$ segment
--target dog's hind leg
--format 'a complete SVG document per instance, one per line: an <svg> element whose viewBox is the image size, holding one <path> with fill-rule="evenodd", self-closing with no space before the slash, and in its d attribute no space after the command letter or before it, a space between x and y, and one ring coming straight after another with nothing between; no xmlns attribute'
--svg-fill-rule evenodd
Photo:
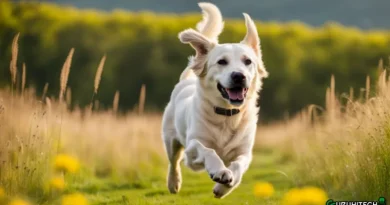
<svg viewBox="0 0 390 205"><path fill-rule="evenodd" d="M167 178L167 184L168 188L171 193L176 193L180 191L182 181L180 163L182 159L183 153L183 148L179 141L175 139L176 135L176 131L175 131L173 123L172 116L169 115L173 112L169 112L164 113L163 126L163 139L168 157L169 161L168 173Z"/></svg>
<svg viewBox="0 0 390 205"><path fill-rule="evenodd" d="M171 193L176 193L180 191L182 180L181 172L180 163L182 159L183 152L183 148L181 144L175 139L172 138L169 142L167 140L165 143L169 160L169 163L167 181L168 188Z"/></svg>

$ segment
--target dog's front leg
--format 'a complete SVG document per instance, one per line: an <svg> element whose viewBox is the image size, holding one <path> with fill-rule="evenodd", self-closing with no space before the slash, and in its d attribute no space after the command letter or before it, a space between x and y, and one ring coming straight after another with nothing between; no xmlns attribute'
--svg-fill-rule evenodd
<svg viewBox="0 0 390 205"><path fill-rule="evenodd" d="M223 162L217 154L214 149L207 148L199 141L195 139L190 140L186 149L185 148L186 164L187 166L196 171L205 168L209 174L213 181L217 182L221 184L230 184L234 180L232 171L227 168L226 167Z"/></svg>
<svg viewBox="0 0 390 205"><path fill-rule="evenodd" d="M249 167L252 157L252 153L242 155L238 156L235 160L231 162L228 168L233 172L233 179L234 179L231 183L227 184L223 184L217 183L214 187L213 192L215 197L217 198L221 198L225 196L230 193L233 189L237 187L240 183L244 173L246 172Z"/></svg>

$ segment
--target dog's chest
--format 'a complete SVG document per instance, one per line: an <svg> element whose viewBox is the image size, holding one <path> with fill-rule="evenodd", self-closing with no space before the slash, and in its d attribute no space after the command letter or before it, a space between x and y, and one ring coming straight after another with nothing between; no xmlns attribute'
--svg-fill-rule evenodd
<svg viewBox="0 0 390 205"><path fill-rule="evenodd" d="M210 132L211 130L211 136L208 140L207 144L208 147L214 149L221 159L226 162L232 160L232 158L236 157L235 155L235 151L239 146L240 148L240 143L244 137L244 134L242 129L238 128L233 129L229 126L225 124L223 124L219 126L215 126L211 127Z"/></svg>

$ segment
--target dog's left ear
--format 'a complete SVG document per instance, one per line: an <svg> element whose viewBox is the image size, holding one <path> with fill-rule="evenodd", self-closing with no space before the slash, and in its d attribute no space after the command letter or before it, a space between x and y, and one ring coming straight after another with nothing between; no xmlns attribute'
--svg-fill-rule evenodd
<svg viewBox="0 0 390 205"><path fill-rule="evenodd" d="M262 61L262 55L260 47L260 39L258 35L257 29L255 24L249 15L245 13L243 13L245 20L247 32L245 38L240 42L247 45L253 49L258 58L258 68L259 72L263 78L267 77L268 76L268 72L266 70Z"/></svg>

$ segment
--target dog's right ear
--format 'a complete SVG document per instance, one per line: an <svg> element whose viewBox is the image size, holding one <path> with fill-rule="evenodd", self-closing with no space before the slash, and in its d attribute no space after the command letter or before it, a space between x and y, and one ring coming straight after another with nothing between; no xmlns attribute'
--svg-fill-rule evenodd
<svg viewBox="0 0 390 205"><path fill-rule="evenodd" d="M193 62L189 62L191 63L191 67L197 75L201 74L204 68L207 59L207 55L211 49L216 45L212 42L206 37L199 32L196 31L192 29L188 29L179 33L179 38L182 43L189 44L195 49L196 53L195 58L193 58Z"/></svg>
<svg viewBox="0 0 390 205"><path fill-rule="evenodd" d="M210 40L200 33L192 29L188 29L179 33L179 38L182 43L189 44L196 50L196 54L199 55L207 55L209 51L213 46L213 44Z"/></svg>

